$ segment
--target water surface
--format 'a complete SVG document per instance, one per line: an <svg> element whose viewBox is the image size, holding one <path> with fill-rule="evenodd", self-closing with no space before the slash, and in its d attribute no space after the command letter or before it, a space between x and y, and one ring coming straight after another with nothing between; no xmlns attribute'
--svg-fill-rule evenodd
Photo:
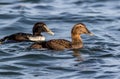
<svg viewBox="0 0 120 79"><path fill-rule="evenodd" d="M44 37L45 35L47 40L55 38L63 38L69 40L71 40L70 31L74 24L81 22L83 22L87 26L89 30L95 34L96 35L92 37L87 35L82 35L83 40L84 44L84 48L80 50L76 51L68 50L63 51L43 50L28 50L27 47L28 47L33 43L29 42L25 42L8 44L0 45L0 79L56 79L120 79L120 34L119 36L120 30L120 0L5 0L0 0L0 38L4 37L4 36L18 32L24 32L31 33L32 31L31 27L32 28L34 23L40 21L45 22L49 28L55 32L55 36L51 36L47 33L43 33Z"/></svg>

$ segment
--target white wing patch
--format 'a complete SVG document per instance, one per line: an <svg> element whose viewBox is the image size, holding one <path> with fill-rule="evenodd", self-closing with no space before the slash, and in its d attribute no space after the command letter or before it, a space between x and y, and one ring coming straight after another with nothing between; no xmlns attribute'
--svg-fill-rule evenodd
<svg viewBox="0 0 120 79"><path fill-rule="evenodd" d="M37 41L35 42L40 41L44 41L45 39L45 37L41 36L32 36L34 37L31 36L27 38L32 41Z"/></svg>

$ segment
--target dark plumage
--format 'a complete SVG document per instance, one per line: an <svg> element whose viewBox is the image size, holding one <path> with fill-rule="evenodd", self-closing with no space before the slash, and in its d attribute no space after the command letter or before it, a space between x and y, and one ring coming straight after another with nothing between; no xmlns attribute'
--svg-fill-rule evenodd
<svg viewBox="0 0 120 79"><path fill-rule="evenodd" d="M39 22L35 23L35 24L32 30L33 32L33 34L25 33L18 33L12 34L8 36L3 37L5 38L0 39L0 43L2 43L6 41L14 41L18 42L27 41L41 41L45 40L45 37L41 35L42 32L46 32L52 35L54 34L46 25L46 24L42 22Z"/></svg>
<svg viewBox="0 0 120 79"><path fill-rule="evenodd" d="M45 48L53 50L62 50L67 48L71 48L71 42L67 40L63 39L52 39L52 40L40 42L37 42L31 45L30 48L39 49Z"/></svg>
<svg viewBox="0 0 120 79"><path fill-rule="evenodd" d="M78 49L83 47L82 39L81 39L80 35L83 34L88 34L93 35L86 27L83 23L79 23L75 25L74 26L71 31L71 35L72 41L71 42L67 40L63 39L53 39L48 41L40 42L35 43L30 46L30 48L41 49L41 48L45 48L54 50L58 50L71 49Z"/></svg>

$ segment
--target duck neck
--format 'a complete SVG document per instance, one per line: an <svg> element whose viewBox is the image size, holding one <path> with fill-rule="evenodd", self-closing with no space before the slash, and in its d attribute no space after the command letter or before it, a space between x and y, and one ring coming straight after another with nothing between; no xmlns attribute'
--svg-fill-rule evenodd
<svg viewBox="0 0 120 79"><path fill-rule="evenodd" d="M33 36L42 36L41 33L42 32L33 32Z"/></svg>
<svg viewBox="0 0 120 79"><path fill-rule="evenodd" d="M83 47L83 45L81 37L79 34L72 34L71 38L72 36L72 48L74 49L78 49Z"/></svg>
<svg viewBox="0 0 120 79"><path fill-rule="evenodd" d="M41 29L38 28L38 26L34 26L32 32L33 32L33 36L42 36L41 33Z"/></svg>

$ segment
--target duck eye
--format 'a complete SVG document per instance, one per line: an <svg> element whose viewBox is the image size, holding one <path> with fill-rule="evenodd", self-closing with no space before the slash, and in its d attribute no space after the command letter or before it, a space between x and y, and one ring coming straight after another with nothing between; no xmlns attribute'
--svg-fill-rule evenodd
<svg viewBox="0 0 120 79"><path fill-rule="evenodd" d="M41 26L41 24L38 24L38 26Z"/></svg>
<svg viewBox="0 0 120 79"><path fill-rule="evenodd" d="M84 27L82 26L80 25L80 27Z"/></svg>

